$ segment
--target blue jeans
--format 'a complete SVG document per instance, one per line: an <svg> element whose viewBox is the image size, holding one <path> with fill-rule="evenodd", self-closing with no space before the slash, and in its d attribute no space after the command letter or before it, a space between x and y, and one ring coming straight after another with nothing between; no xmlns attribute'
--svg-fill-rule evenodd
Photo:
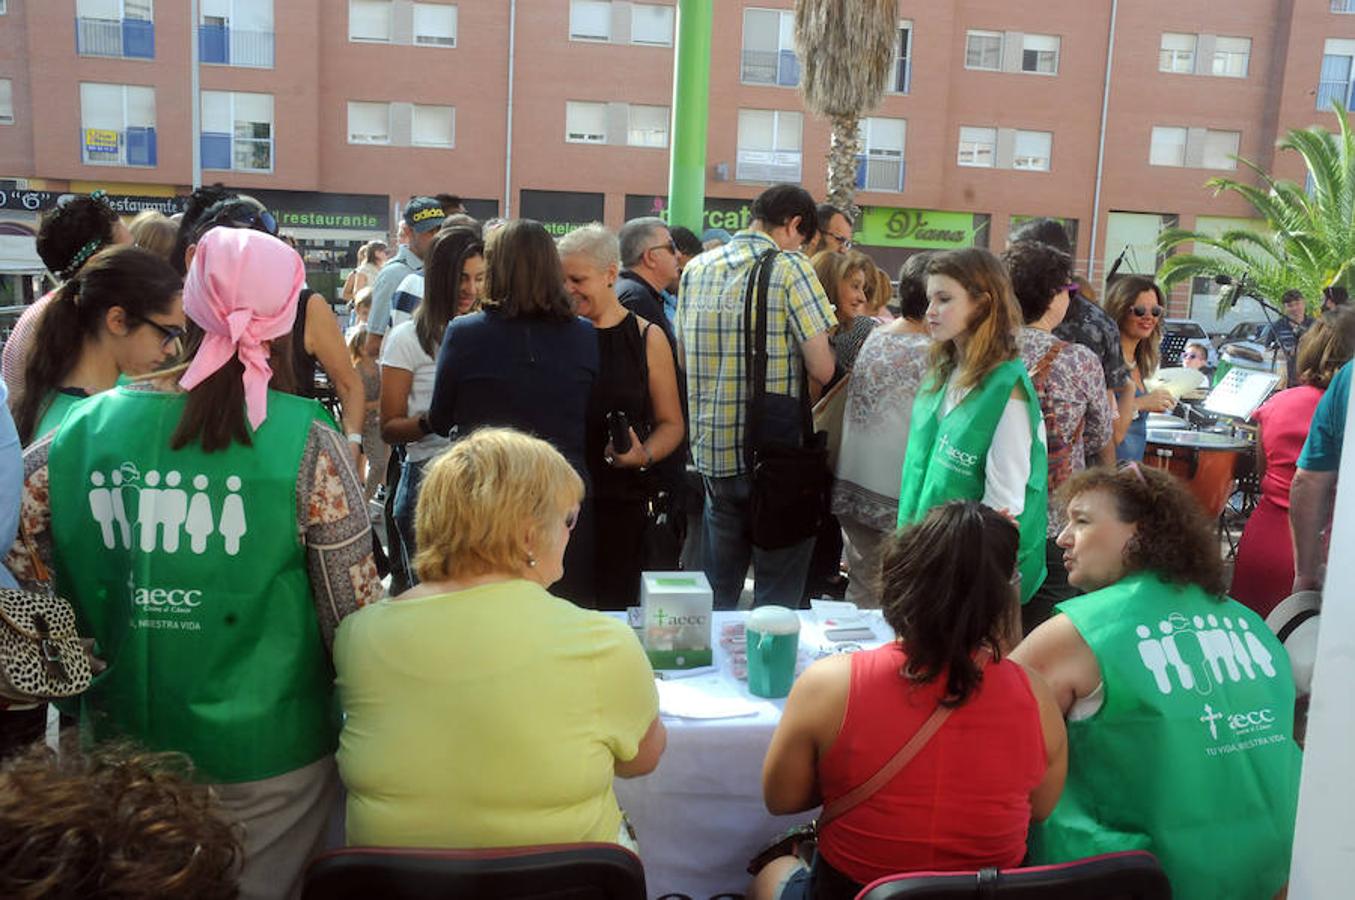
<svg viewBox="0 0 1355 900"><path fill-rule="evenodd" d="M417 551L415 532L415 513L424 466L427 461L412 461L406 457L402 465L401 475L394 499L393 517L400 539L400 547L391 549L393 554L398 552L409 575L411 585L419 583L413 568L414 557Z"/></svg>
<svg viewBox="0 0 1355 900"><path fill-rule="evenodd" d="M705 550L704 571L712 587L715 609L733 609L737 604L750 562L754 571L754 606L775 604L796 608L800 605L814 545L813 537L790 547L774 550L757 549L751 542L750 501L752 489L751 476L745 474L728 477L704 477L706 503L704 512Z"/></svg>

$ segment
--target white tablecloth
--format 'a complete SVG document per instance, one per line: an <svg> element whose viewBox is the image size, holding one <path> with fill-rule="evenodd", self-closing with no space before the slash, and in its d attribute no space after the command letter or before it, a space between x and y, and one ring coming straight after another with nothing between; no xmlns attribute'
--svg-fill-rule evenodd
<svg viewBox="0 0 1355 900"><path fill-rule="evenodd" d="M663 718L668 732L667 748L656 771L647 777L615 781L615 790L638 835L650 898L670 900L726 900L742 896L751 879L744 870L749 859L779 832L813 818L813 811L782 817L771 816L764 807L761 786L762 764L770 739L784 706L784 700L765 700L749 695L745 684L732 678L726 653L718 645L723 623L747 618L743 612L715 612L713 626L717 672L687 679L682 682L717 697L736 695L759 704L758 714L741 718L706 720ZM801 645L814 652L827 645L808 611L802 611ZM893 636L877 613L871 618L878 641L860 643L871 647Z"/></svg>

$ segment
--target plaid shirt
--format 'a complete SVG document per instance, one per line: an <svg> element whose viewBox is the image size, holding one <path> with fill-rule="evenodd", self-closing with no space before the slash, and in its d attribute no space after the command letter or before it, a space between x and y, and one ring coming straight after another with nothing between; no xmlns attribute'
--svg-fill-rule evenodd
<svg viewBox="0 0 1355 900"><path fill-rule="evenodd" d="M689 432L692 457L696 469L708 477L729 477L745 472L743 445L748 394L745 370L744 289L757 256L766 249L778 249L774 241L762 232L742 231L724 246L704 253L684 267L675 326L683 346L690 408ZM807 258L799 252L782 252L774 260L767 295L768 362L766 385L767 392L798 396L802 377L801 343L827 331L836 322L833 309Z"/></svg>

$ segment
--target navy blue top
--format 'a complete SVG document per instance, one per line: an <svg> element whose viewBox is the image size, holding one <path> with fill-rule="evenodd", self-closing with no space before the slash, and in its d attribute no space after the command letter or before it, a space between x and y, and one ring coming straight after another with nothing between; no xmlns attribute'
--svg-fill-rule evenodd
<svg viewBox="0 0 1355 900"><path fill-rule="evenodd" d="M587 484L588 474L585 458L585 427L590 394L599 368L598 339L592 324L583 318L560 321L525 318L508 318L491 310L457 317L447 327L437 360L435 382L428 419L435 433L465 435L480 426L510 426L549 441L566 457Z"/></svg>

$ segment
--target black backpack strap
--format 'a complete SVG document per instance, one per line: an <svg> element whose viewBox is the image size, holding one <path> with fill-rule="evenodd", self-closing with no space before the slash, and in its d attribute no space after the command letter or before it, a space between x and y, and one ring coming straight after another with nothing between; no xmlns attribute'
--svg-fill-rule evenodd
<svg viewBox="0 0 1355 900"><path fill-rule="evenodd" d="M780 251L776 248L768 248L758 255L749 273L744 294L744 321L745 371L748 382L748 399L745 419L744 456L746 466L750 474L754 467L754 454L760 439L760 424L758 417L766 391L767 356L766 345L767 296L773 261Z"/></svg>

